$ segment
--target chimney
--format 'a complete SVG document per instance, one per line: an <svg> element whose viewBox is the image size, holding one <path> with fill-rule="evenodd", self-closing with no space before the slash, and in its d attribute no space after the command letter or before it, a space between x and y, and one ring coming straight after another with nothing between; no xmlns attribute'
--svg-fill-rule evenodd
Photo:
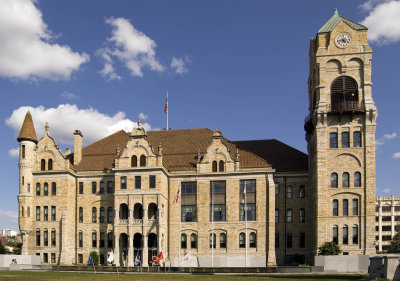
<svg viewBox="0 0 400 281"><path fill-rule="evenodd" d="M82 138L83 136L81 131L77 130L75 130L73 134L74 134L74 165L78 165L81 161L82 157Z"/></svg>

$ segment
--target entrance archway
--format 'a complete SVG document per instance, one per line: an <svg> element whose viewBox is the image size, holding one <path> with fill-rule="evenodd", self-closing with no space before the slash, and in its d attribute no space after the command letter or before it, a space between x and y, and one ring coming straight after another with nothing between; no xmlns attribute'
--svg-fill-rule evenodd
<svg viewBox="0 0 400 281"><path fill-rule="evenodd" d="M128 260L129 242L128 235L125 233L121 233L123 234L120 234L119 244L120 248L120 254L119 252L120 258L120 266L127 266L128 264Z"/></svg>
<svg viewBox="0 0 400 281"><path fill-rule="evenodd" d="M157 239L157 235L154 233L150 233L148 236L148 261L150 266L150 264L152 259L158 255Z"/></svg>

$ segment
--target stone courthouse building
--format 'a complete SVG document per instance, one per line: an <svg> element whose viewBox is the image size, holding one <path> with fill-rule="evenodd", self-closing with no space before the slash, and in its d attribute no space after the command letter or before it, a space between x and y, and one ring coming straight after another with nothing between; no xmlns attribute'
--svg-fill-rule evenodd
<svg viewBox="0 0 400 281"><path fill-rule="evenodd" d="M166 263L177 267L186 253L193 257L184 266L221 266L225 267L289 265L293 264L312 263L320 245L327 241L336 241L346 254L370 254L375 252L375 133L377 113L371 93L371 67L372 51L367 42L367 28L336 13L318 32L316 38L310 40L309 111L305 124L308 155L276 140L232 141L224 138L220 130L198 129L166 130L146 132L139 124L128 133L122 130L85 147L81 146L85 132L74 130L74 150L61 151L46 124L45 133L38 141L31 115L27 113L19 135L19 226L23 235L23 254L40 255L43 263L58 264L87 264L90 251L98 251L102 265L106 264L109 253L114 255L113 263L119 266L134 266L135 256L140 258L143 266L148 266L152 258L162 251Z"/></svg>

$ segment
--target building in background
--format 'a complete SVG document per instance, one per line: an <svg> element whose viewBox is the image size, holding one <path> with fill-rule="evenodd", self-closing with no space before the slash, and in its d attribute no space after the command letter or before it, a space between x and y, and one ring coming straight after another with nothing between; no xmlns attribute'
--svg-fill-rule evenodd
<svg viewBox="0 0 400 281"><path fill-rule="evenodd" d="M0 231L1 236L5 237L10 236L16 236L18 234L17 231L16 231L9 229L4 229Z"/></svg>
<svg viewBox="0 0 400 281"><path fill-rule="evenodd" d="M229 141L219 130L195 129L146 132L139 123L131 132L119 131L86 147L82 146L83 133L78 130L74 131L74 151L61 151L46 125L44 136L38 141L31 116L27 113L19 135L19 227L24 236L22 254L41 255L43 263L87 264L90 251L98 251L103 265L111 251L114 256L113 263L119 266L133 266L136 256L145 267L161 250L172 266L178 266L187 252L191 254L190 266L240 267L311 264L319 246L328 241L336 241L346 254L369 254L375 252L375 133L377 112L371 94L371 67L372 51L367 42L367 28L335 13L310 42L309 113L305 125L309 156L276 140Z"/></svg>
<svg viewBox="0 0 400 281"><path fill-rule="evenodd" d="M376 217L375 230L375 245L377 251L385 251L389 245L393 237L400 229L400 197L391 196L393 197L378 197L376 201L376 208L375 213Z"/></svg>

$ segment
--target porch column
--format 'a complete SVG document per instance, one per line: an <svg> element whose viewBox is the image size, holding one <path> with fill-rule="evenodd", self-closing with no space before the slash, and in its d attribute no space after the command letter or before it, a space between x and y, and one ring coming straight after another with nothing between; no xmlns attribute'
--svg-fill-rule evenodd
<svg viewBox="0 0 400 281"><path fill-rule="evenodd" d="M272 266L270 267L276 266L275 243L275 184L272 173L269 173L266 178L267 188L267 238L268 236L267 244L268 248L267 257L267 267Z"/></svg>
<svg viewBox="0 0 400 281"><path fill-rule="evenodd" d="M120 239L119 234L115 234L114 257L114 263L116 266L120 266L120 246L119 248L120 243Z"/></svg>
<svg viewBox="0 0 400 281"><path fill-rule="evenodd" d="M148 250L147 237L145 233L143 235L143 266L146 267L149 265L148 262Z"/></svg>
<svg viewBox="0 0 400 281"><path fill-rule="evenodd" d="M134 254L133 239L133 235L130 235L128 239L128 244L129 242L128 249L128 265L129 267L133 267L134 265Z"/></svg>

